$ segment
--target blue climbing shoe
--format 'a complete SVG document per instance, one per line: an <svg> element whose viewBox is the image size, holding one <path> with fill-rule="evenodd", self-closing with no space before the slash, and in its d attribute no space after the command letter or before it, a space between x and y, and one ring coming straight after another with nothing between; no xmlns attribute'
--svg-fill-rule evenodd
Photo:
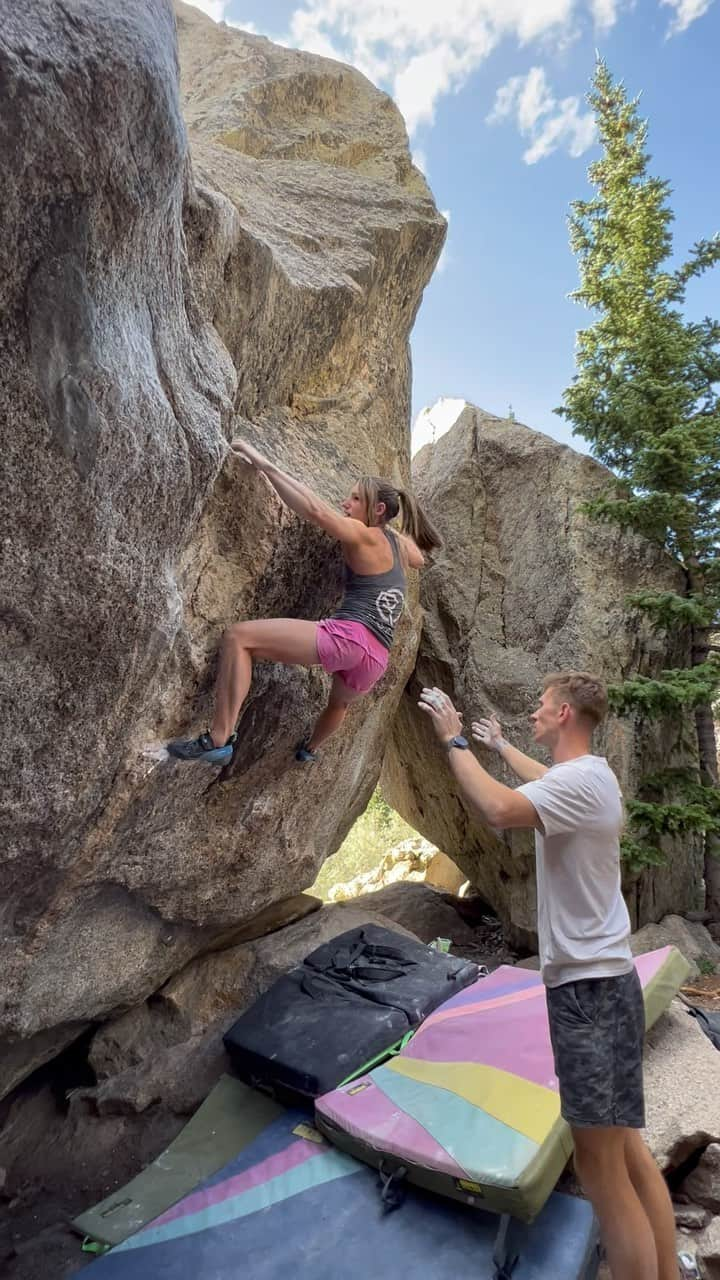
<svg viewBox="0 0 720 1280"><path fill-rule="evenodd" d="M232 757L235 739L235 733L224 746L218 747L214 746L211 735L206 732L191 740L177 740L167 743L167 750L172 757L184 762L195 762L199 761L212 764L227 764Z"/></svg>
<svg viewBox="0 0 720 1280"><path fill-rule="evenodd" d="M309 749L309 737L305 737L298 745L295 752L295 760L302 763L313 763L317 761L317 753Z"/></svg>

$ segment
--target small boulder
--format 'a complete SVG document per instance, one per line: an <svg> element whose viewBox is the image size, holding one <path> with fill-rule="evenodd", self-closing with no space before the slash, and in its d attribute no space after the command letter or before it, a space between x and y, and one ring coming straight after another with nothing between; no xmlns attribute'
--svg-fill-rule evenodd
<svg viewBox="0 0 720 1280"><path fill-rule="evenodd" d="M703 960L710 964L714 964L720 972L720 948L703 924L689 921L679 915L667 915L658 923L647 924L631 937L631 948L634 956L670 945L674 945L693 967L693 975L697 975L701 970Z"/></svg>
<svg viewBox="0 0 720 1280"><path fill-rule="evenodd" d="M673 1207L674 1211L676 1226L681 1229L688 1231L699 1231L706 1225L710 1217L709 1211L698 1204L690 1203L684 1204L674 1203Z"/></svg>
<svg viewBox="0 0 720 1280"><path fill-rule="evenodd" d="M708 1145L696 1168L684 1181L683 1189L696 1204L716 1215L720 1215L720 1143L715 1142ZM716 1095L715 1100L720 1111L720 1096Z"/></svg>
<svg viewBox="0 0 720 1280"><path fill-rule="evenodd" d="M466 882L465 875L449 857L441 851L437 851L431 858L425 874L425 882L435 888L458 895L461 886Z"/></svg>
<svg viewBox="0 0 720 1280"><path fill-rule="evenodd" d="M705 1280L720 1280L720 1216L714 1216L695 1240L695 1248Z"/></svg>
<svg viewBox="0 0 720 1280"><path fill-rule="evenodd" d="M412 931L421 941L429 943L436 937L448 937L462 952L463 946L476 944L477 937L473 929L465 923L446 896L426 883L403 882L389 885L377 891L367 894L356 900L356 905L374 916L377 911L394 923Z"/></svg>

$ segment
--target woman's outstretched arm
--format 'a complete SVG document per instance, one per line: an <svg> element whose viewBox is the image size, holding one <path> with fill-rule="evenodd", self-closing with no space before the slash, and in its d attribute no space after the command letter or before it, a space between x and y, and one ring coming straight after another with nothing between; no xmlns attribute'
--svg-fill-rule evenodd
<svg viewBox="0 0 720 1280"><path fill-rule="evenodd" d="M237 438L232 441L232 450L247 463L265 474L270 483L286 505L298 515L321 528L342 543L357 543L367 536L366 526L360 521L345 516L336 511L308 487L274 465L246 441Z"/></svg>

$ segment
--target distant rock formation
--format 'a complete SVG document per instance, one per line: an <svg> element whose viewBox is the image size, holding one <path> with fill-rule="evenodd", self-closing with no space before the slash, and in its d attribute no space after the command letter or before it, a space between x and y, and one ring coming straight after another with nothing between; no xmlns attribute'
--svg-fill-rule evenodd
<svg viewBox="0 0 720 1280"><path fill-rule="evenodd" d="M456 894L465 881L465 877L447 856L421 837L413 837L402 841L389 850L376 865L368 871L360 873L348 881L334 884L326 895L329 902L349 901L399 882L426 883L437 889Z"/></svg>
<svg viewBox="0 0 720 1280"><path fill-rule="evenodd" d="M40 0L15 12L0 34L5 80L0 110L3 183L0 289L3 551L0 590L2 751L0 1095L84 1029L143 1001L200 952L309 884L373 792L399 693L412 668L418 627L407 618L386 680L350 718L311 774L293 768L292 747L321 705L327 686L323 674L274 669L260 673L241 726L242 745L234 770L217 786L208 771L158 763L146 746L206 723L216 645L226 624L241 616L320 616L331 609L339 588L340 559L330 541L286 513L261 479L227 455L231 433L242 432L331 500L340 498L359 473L384 471L406 480L409 467L409 331L446 231L423 179L411 164L402 117L390 100L350 68L221 26L182 4L177 7L185 128L179 95L175 19L168 0L98 0L92 5Z"/></svg>
<svg viewBox="0 0 720 1280"><path fill-rule="evenodd" d="M531 832L496 832L483 825L462 802L426 719L416 705L423 684L443 687L465 714L468 733L471 719L497 713L510 740L533 755L529 720L545 673L569 667L594 670L612 683L637 670L649 675L681 660L681 654L655 632L624 601L629 593L648 585L678 589L678 571L669 558L639 535L589 520L579 506L608 486L609 473L595 461L517 423L493 417L470 405L443 438L421 450L414 461L414 489L445 536L445 548L422 579L423 631L415 674L402 699L382 777L383 794L408 823L447 853L500 914L518 944L533 945L536 923L533 842ZM656 724L611 717L597 740L597 751L607 754L627 797L632 796L642 776L663 765L695 763L693 725L681 718ZM666 842L667 865L647 872L626 886L635 925L693 907L703 868L698 843L687 839ZM477 748L483 764L509 785L516 780L495 755Z"/></svg>

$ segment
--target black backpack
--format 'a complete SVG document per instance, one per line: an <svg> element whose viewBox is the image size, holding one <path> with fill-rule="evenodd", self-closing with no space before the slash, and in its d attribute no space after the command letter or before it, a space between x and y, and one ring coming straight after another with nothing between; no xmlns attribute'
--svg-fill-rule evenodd
<svg viewBox="0 0 720 1280"><path fill-rule="evenodd" d="M689 1007L688 1011L691 1016L695 1017L699 1025L716 1049L720 1050L720 1012L710 1012L694 1007Z"/></svg>

